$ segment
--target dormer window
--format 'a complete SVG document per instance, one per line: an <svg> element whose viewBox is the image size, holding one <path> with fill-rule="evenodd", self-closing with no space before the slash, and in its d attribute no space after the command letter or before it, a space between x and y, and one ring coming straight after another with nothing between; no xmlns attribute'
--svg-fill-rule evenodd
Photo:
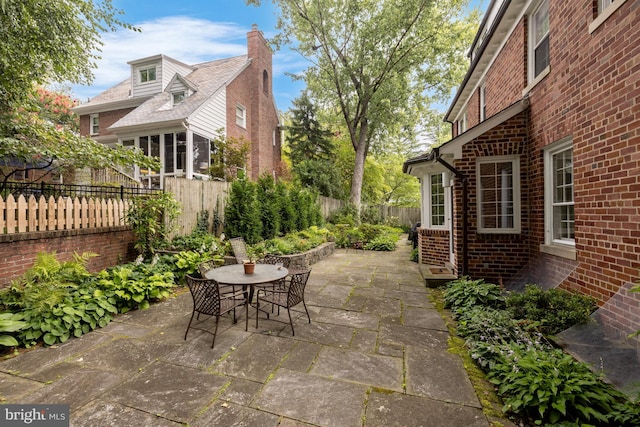
<svg viewBox="0 0 640 427"><path fill-rule="evenodd" d="M151 67L143 68L139 70L140 76L140 82L143 83L154 81L156 80L156 68L157 67L153 66Z"/></svg>
<svg viewBox="0 0 640 427"><path fill-rule="evenodd" d="M186 92L184 91L178 91L180 92L176 92L172 93L172 105L175 106L183 101L186 97Z"/></svg>

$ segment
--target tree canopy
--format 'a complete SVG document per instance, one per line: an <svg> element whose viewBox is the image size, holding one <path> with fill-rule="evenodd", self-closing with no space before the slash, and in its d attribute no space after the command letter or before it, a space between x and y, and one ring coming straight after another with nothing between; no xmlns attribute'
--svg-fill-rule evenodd
<svg viewBox="0 0 640 427"><path fill-rule="evenodd" d="M38 0L0 0L0 82L0 110L5 111L12 105L18 105L28 96L34 85L43 85L54 82L89 83L93 80L93 70L102 45L100 33L121 27L136 29L117 18L124 13L113 7L111 0L94 1L89 0L42 1Z"/></svg>
<svg viewBox="0 0 640 427"><path fill-rule="evenodd" d="M288 44L315 64L303 74L308 88L316 101L339 112L346 126L351 144L355 153L349 200L358 208L361 202L365 161L373 144L383 144L390 136L412 131L427 121L433 122L432 103L447 99L451 90L462 78L468 64L464 56L477 27L477 14L466 15L467 0L445 0L437 2L430 0L273 0L281 9L278 26L280 32L274 40L276 46ZM246 0L250 4L257 4L260 0Z"/></svg>
<svg viewBox="0 0 640 427"><path fill-rule="evenodd" d="M87 0L43 1L35 0L0 0L0 111L0 163L6 167L0 168L0 189L18 171L37 169L58 173L74 168L102 168L108 166L137 164L143 167L158 168L158 159L151 159L136 151L120 146L113 149L78 134L78 117L70 110L74 103L67 94L43 89L44 85L56 82L90 83L102 44L100 33L121 27L137 30L117 18L122 12L114 8L110 0L95 1Z"/></svg>

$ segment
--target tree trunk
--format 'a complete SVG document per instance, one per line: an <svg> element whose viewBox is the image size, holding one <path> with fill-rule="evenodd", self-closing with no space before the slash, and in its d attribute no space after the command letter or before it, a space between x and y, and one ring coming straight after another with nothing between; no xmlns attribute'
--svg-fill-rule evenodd
<svg viewBox="0 0 640 427"><path fill-rule="evenodd" d="M366 131L367 133L367 126L366 121L361 124L358 135L358 142L357 146L354 146L355 150L355 157L353 174L351 183L350 200L351 204L357 209L358 218L360 217L361 207L362 191L365 163L368 149L367 144Z"/></svg>

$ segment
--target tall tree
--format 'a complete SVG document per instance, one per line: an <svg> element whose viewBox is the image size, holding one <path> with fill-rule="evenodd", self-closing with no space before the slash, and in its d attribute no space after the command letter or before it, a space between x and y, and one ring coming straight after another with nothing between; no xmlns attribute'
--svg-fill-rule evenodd
<svg viewBox="0 0 640 427"><path fill-rule="evenodd" d="M465 19L467 0L444 0L436 2L432 0L273 0L281 9L278 26L281 32L274 41L277 46L284 44L295 45L296 50L316 64L305 72L305 80L314 97L339 111L346 125L355 155L349 200L359 209L361 201L365 161L373 142L384 142L385 135L407 125L414 128L429 111L433 100L445 100L466 71L465 53L477 27L477 13ZM250 4L257 4L261 0L245 0Z"/></svg>
<svg viewBox="0 0 640 427"><path fill-rule="evenodd" d="M0 0L0 81L0 111L6 111L10 106L20 105L23 99L28 96L34 84L43 85L53 82L90 83L93 78L93 69L102 45L100 33L121 27L135 29L116 17L124 12L113 7L111 0L94 1L90 0L43 1L39 0Z"/></svg>
<svg viewBox="0 0 640 427"><path fill-rule="evenodd" d="M121 147L112 149L77 134L77 117L68 108L72 102L61 94L44 91L37 87L54 82L89 83L93 80L93 70L102 45L100 33L121 27L138 30L117 18L122 12L114 8L110 0L95 1L89 0L44 1L38 0L0 0L0 102L0 164L8 166L0 169L0 189L18 171L37 169L59 172L74 168L137 164L141 166L151 167L159 164L157 160L147 158L140 153Z"/></svg>
<svg viewBox="0 0 640 427"><path fill-rule="evenodd" d="M287 140L288 153L292 163L292 170L302 185L317 189L321 195L341 199L343 195L339 172L333 165L335 147L332 138L331 132L323 127L317 118L316 109L305 92L298 99L294 100L294 107L291 111L291 122L287 129Z"/></svg>

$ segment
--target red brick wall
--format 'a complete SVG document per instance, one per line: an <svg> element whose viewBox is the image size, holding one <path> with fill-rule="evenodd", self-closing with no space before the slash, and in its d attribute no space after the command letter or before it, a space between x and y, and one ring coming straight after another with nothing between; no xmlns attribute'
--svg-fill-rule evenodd
<svg viewBox="0 0 640 427"><path fill-rule="evenodd" d="M467 274L473 277L480 277L498 283L516 275L527 263L530 257L528 225L530 221L528 213L528 201L530 189L527 183L528 168L527 149L527 129L528 113L525 111L491 130L470 143L465 144L463 151L463 159L455 162L455 167L467 177L469 192L467 202L468 269ZM521 224L522 232L518 234L494 234L478 233L477 197L475 191L477 187L476 172L476 158L480 157L513 155L520 155L521 189ZM458 267L461 267L463 258L462 249L462 182L456 178L454 207L457 213L455 217L456 253Z"/></svg>
<svg viewBox="0 0 640 427"><path fill-rule="evenodd" d="M511 36L505 45L488 72L485 77L485 87L486 111L487 117L491 117L513 103L522 98L522 92L526 85L526 63L524 60L526 53L526 41L527 37L525 21L524 19L519 22Z"/></svg>
<svg viewBox="0 0 640 427"><path fill-rule="evenodd" d="M19 278L34 263L36 256L39 252L56 252L59 260L64 261L72 259L73 253L93 252L100 255L92 259L87 266L90 271L96 272L108 267L133 260L137 255L133 247L134 241L134 235L129 227L111 227L95 230L72 230L53 232L26 233L0 236L0 257L3 261L0 265L0 288L9 285L11 280Z"/></svg>
<svg viewBox="0 0 640 427"><path fill-rule="evenodd" d="M589 35L588 24L593 21L591 3L574 0L569 2L550 2L551 36L550 43L551 73L531 91L531 129L534 154L547 145L564 137L572 136L574 147L574 185L577 268L561 286L594 296L602 303L616 293L624 283L638 281L640 266L640 146L640 45L640 9L635 1L628 1L595 31ZM543 236L543 205L539 203L532 208L532 218L541 218L536 223L536 236ZM533 185L541 190L543 181L541 175L534 177ZM542 163L538 157L539 169Z"/></svg>
<svg viewBox="0 0 640 427"><path fill-rule="evenodd" d="M252 64L227 86L227 121L229 125L227 131L229 136L238 138L242 137L252 142L252 147L248 166L250 171L250 175L254 180L264 173L271 173L275 171L280 161L280 134L276 131L276 147L273 146L273 131L278 127L278 118L272 94L272 53L259 30L252 30L248 35L248 54ZM244 106L246 111L247 127L243 129L235 124L236 110L237 103ZM267 86L263 85L263 71L268 73Z"/></svg>
<svg viewBox="0 0 640 427"><path fill-rule="evenodd" d="M579 291L597 298L603 304L626 283L637 283L640 276L640 45L640 8L637 1L628 0L591 35L588 28L593 19L593 1L568 0L563 2L549 2L550 26L550 73L529 91L530 103L527 146L518 148L523 155L522 174L523 195L522 224L527 233L520 236L480 236L475 233L475 195L471 198L470 269L474 275L508 275L528 257L535 260L544 241L544 176L543 151L548 145L565 138L572 138L574 150L574 187L577 266L560 285L565 288ZM487 115L491 116L523 96L522 91L529 83L526 78L526 54L527 38L526 21L522 19L486 75ZM473 160L488 149L500 151L507 140L497 134L494 142L466 144L464 157ZM473 164L455 164L474 180ZM458 215L459 219L461 185L456 183ZM457 223L456 240L461 242L461 232ZM471 194L476 184L470 181ZM462 260L458 249L458 264Z"/></svg>
<svg viewBox="0 0 640 427"><path fill-rule="evenodd" d="M418 228L418 246L421 250L420 259L421 263L439 266L443 266L449 262L449 231L443 230L432 230L424 228Z"/></svg>
<svg viewBox="0 0 640 427"><path fill-rule="evenodd" d="M112 135L112 133L105 130L117 121L133 110L135 108L128 108L124 109L102 112L99 113L99 134L94 136ZM90 115L82 115L80 118L80 133L83 135L90 135Z"/></svg>

